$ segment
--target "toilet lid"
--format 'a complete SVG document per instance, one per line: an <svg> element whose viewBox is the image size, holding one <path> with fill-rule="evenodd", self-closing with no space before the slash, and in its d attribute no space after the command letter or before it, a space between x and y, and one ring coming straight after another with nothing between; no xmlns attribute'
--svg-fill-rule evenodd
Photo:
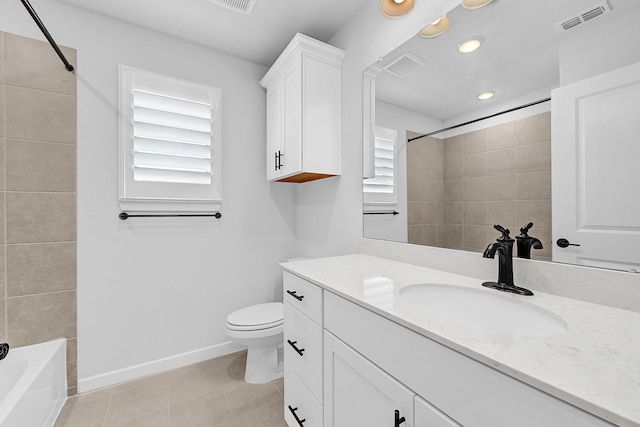
<svg viewBox="0 0 640 427"><path fill-rule="evenodd" d="M264 329L277 326L283 323L283 306L281 302L267 303L254 305L237 310L228 315L227 320L227 325L233 329Z"/></svg>

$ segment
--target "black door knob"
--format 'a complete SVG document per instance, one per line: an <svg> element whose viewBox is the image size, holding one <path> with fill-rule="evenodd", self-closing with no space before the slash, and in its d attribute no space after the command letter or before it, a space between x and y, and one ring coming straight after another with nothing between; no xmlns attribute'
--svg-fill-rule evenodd
<svg viewBox="0 0 640 427"><path fill-rule="evenodd" d="M565 248L569 246L580 246L580 244L578 244L570 243L567 239L563 238L561 238L556 241L557 245L562 248Z"/></svg>

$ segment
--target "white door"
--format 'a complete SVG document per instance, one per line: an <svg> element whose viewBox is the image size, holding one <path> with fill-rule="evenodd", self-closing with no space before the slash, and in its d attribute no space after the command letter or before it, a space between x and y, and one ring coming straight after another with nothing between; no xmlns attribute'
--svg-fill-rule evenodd
<svg viewBox="0 0 640 427"><path fill-rule="evenodd" d="M376 427L413 427L413 411L414 393L335 337L331 334L325 331L324 411L325 427L353 427L357 426Z"/></svg>
<svg viewBox="0 0 640 427"><path fill-rule="evenodd" d="M640 268L640 62L559 88L552 92L552 179L553 261L627 270ZM557 244L558 239L565 239L572 245L564 248Z"/></svg>

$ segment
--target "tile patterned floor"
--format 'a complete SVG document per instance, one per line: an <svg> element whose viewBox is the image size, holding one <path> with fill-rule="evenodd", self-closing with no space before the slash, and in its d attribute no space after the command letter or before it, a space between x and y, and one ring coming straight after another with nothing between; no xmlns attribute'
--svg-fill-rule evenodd
<svg viewBox="0 0 640 427"><path fill-rule="evenodd" d="M129 427L286 427L283 415L283 381L279 380L266 384L258 385L248 384L243 380L246 355L244 351L193 365L78 395L68 399L54 427L102 427L106 426Z"/></svg>

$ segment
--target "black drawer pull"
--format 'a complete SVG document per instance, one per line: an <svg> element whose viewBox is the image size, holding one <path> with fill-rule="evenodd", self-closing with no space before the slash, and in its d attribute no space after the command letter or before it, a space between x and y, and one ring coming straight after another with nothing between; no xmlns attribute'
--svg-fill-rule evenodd
<svg viewBox="0 0 640 427"><path fill-rule="evenodd" d="M304 296L301 295L297 295L297 291L286 290L288 291L285 291L299 301L302 301L304 297Z"/></svg>
<svg viewBox="0 0 640 427"><path fill-rule="evenodd" d="M395 410L395 422L394 426L396 427L400 427L400 424L404 423L406 421L405 417L400 417L400 413L399 410Z"/></svg>
<svg viewBox="0 0 640 427"><path fill-rule="evenodd" d="M294 344L297 344L297 341L295 341L287 340L288 344L301 356L303 356L303 352L306 350L304 348L300 349Z"/></svg>
<svg viewBox="0 0 640 427"><path fill-rule="evenodd" d="M296 413L296 412L298 409L297 407L293 409L291 405L288 405L288 408L297 422L299 426L303 427L303 423L307 420L305 419L300 420Z"/></svg>

